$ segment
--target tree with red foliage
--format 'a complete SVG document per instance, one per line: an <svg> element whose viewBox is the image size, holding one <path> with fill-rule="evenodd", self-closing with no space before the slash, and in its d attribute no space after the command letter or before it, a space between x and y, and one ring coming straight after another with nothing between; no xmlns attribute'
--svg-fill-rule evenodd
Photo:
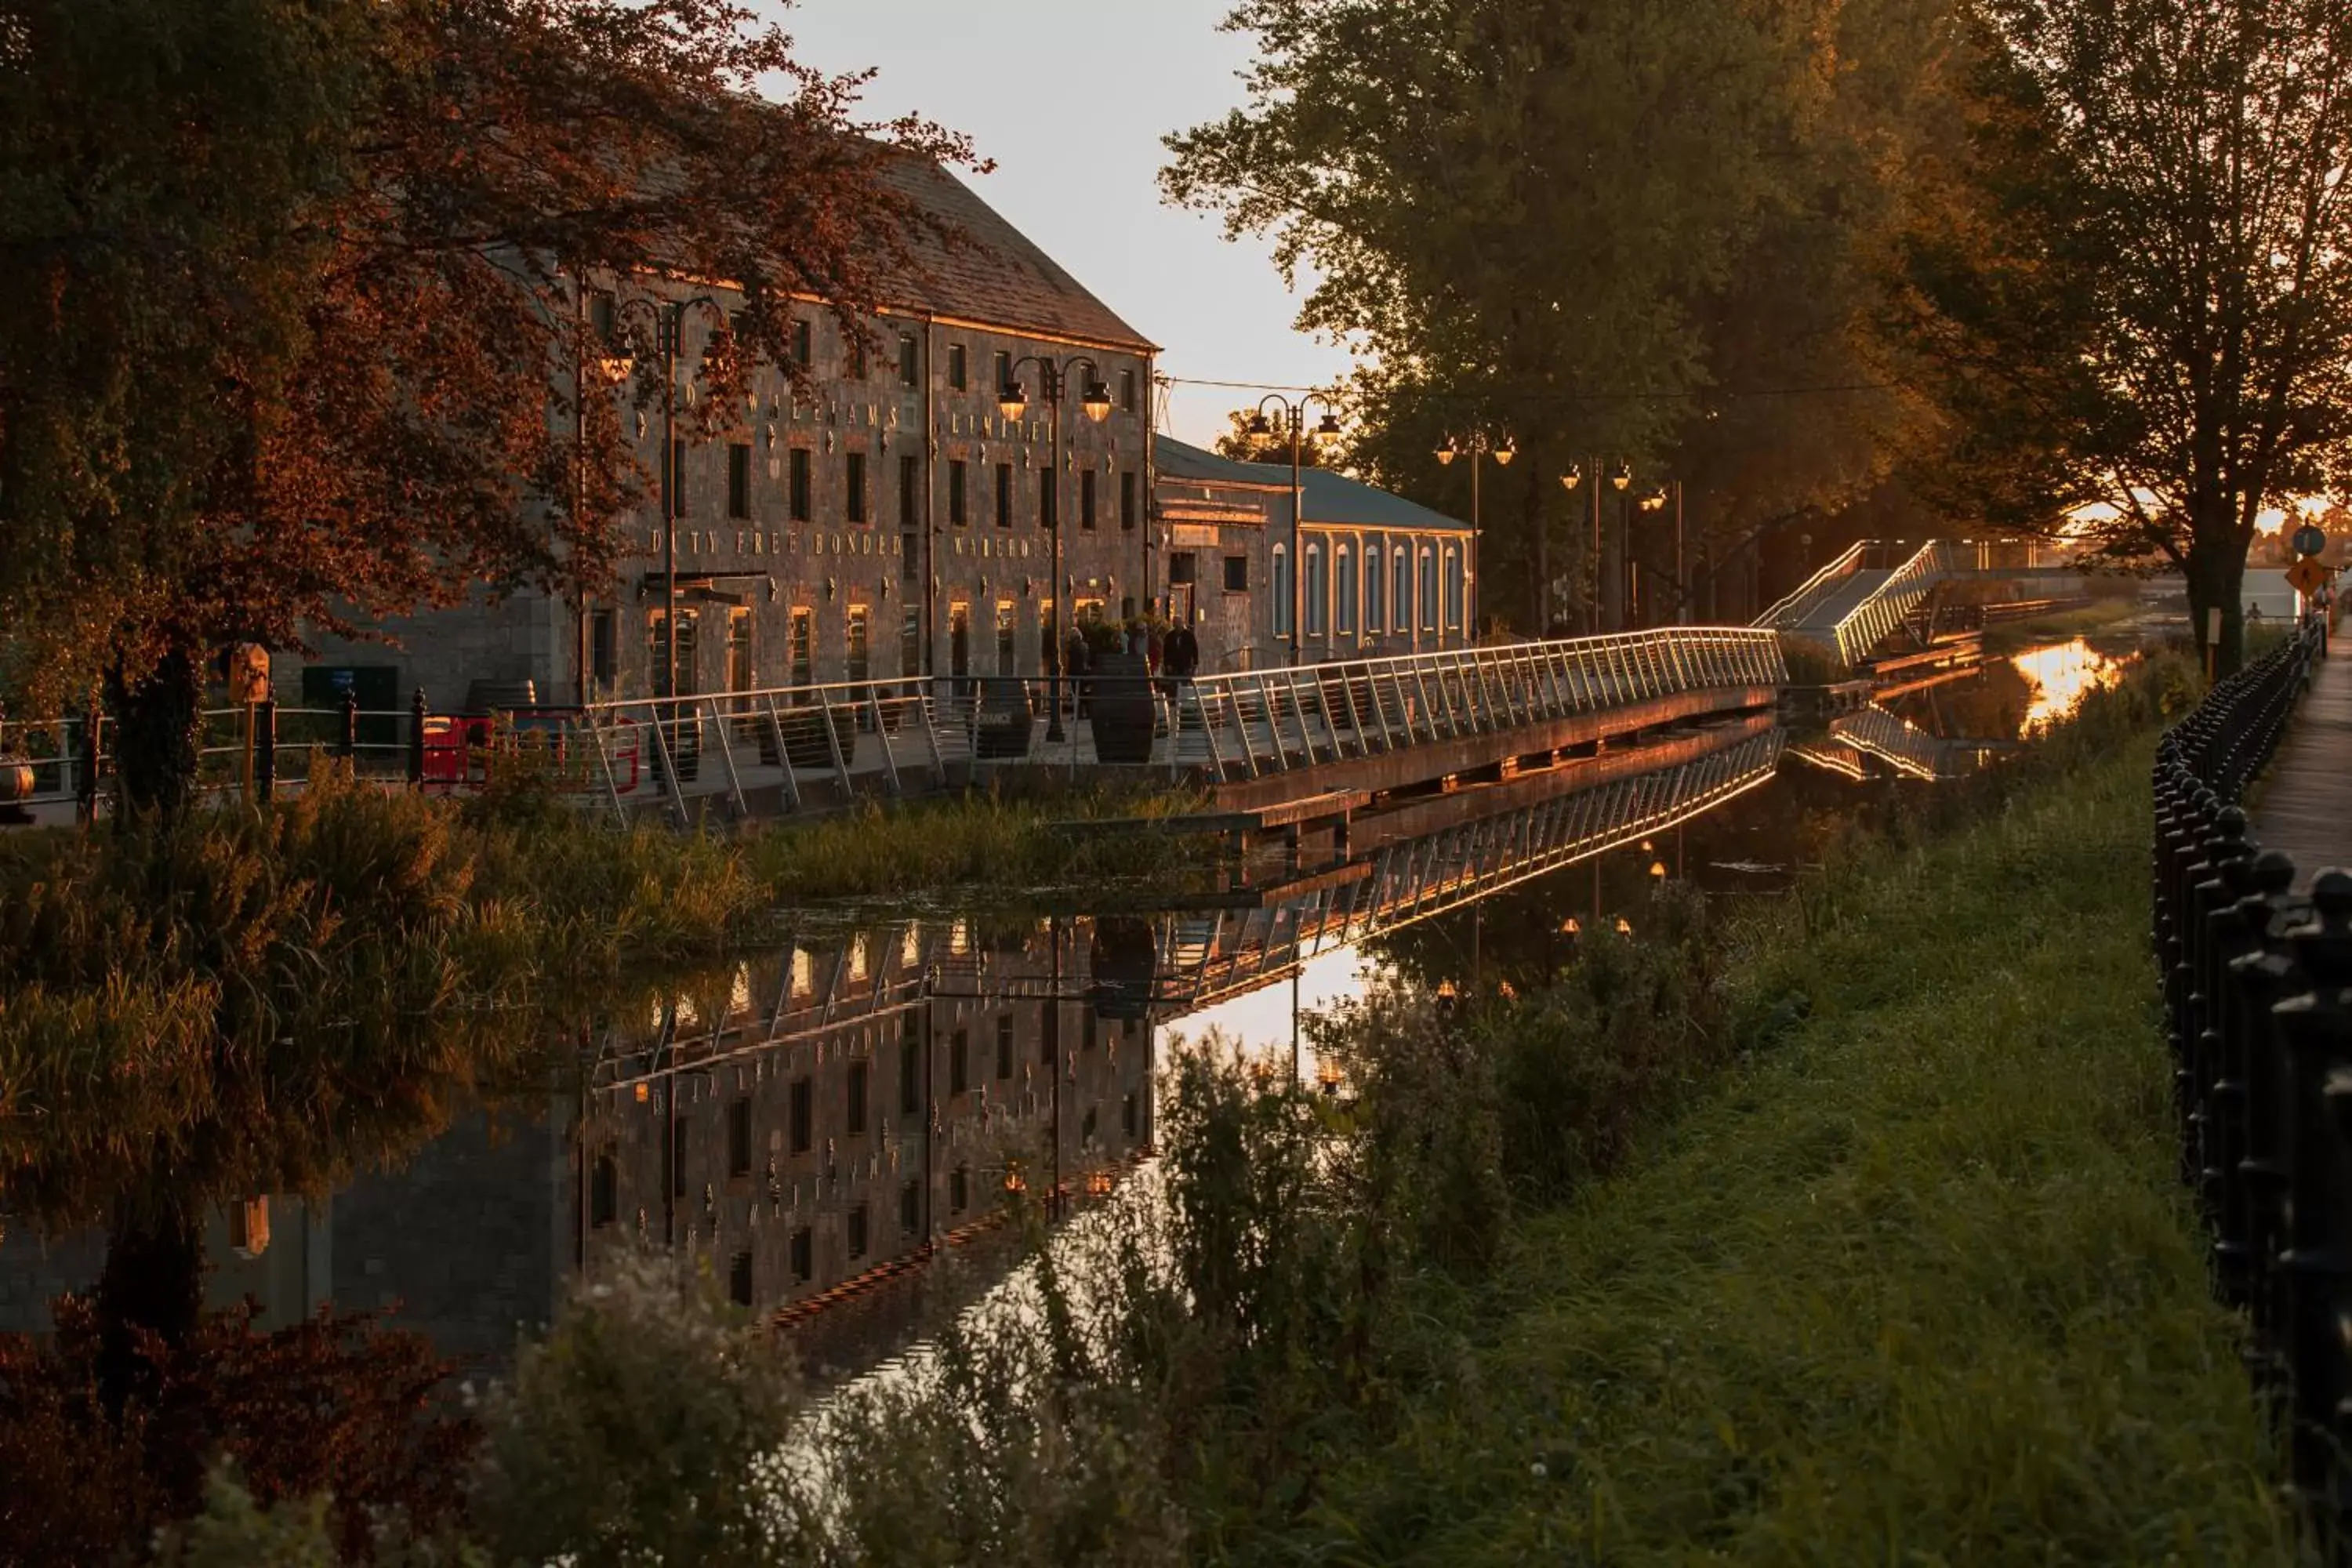
<svg viewBox="0 0 2352 1568"><path fill-rule="evenodd" d="M610 580L618 525L647 482L611 396L572 399L572 368L611 353L589 327L581 278L725 282L742 307L703 366L699 418L722 419L755 357L787 366L793 297L822 299L853 330L938 226L885 176L893 159L966 159L964 142L919 119L871 125L853 118L864 76L830 77L798 64L786 34L732 0L23 0L0 31L0 285L13 303L0 324L0 697L48 708L105 683L124 725L117 758L125 809L177 810L193 774L201 669L212 650L233 640L279 647L485 590L593 591Z"/></svg>

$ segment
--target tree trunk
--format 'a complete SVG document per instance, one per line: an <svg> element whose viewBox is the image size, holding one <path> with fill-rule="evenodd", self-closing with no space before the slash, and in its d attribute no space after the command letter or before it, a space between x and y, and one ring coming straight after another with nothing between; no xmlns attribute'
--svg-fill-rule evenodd
<svg viewBox="0 0 2352 1568"><path fill-rule="evenodd" d="M170 1203L158 1214L134 1215L128 1205L118 1211L94 1300L100 1335L99 1376L102 1399L118 1415L142 1378L143 1363L135 1353L138 1331L145 1330L172 1343L184 1340L194 1329L201 1310L204 1270L202 1214Z"/></svg>
<svg viewBox="0 0 2352 1568"><path fill-rule="evenodd" d="M2233 673L2244 662L2243 551L2224 538L2210 537L2201 531L2192 540L2184 564L2192 626L2200 661L2205 661L2218 678ZM2212 618L2208 612L2220 610L2218 646L2211 641Z"/></svg>
<svg viewBox="0 0 2352 1568"><path fill-rule="evenodd" d="M109 674L109 702L115 718L113 753L116 778L118 822L126 825L150 815L168 822L182 814L194 791L198 767L198 731L202 688L197 658L184 649L173 649L150 673L135 682L127 681L119 667Z"/></svg>

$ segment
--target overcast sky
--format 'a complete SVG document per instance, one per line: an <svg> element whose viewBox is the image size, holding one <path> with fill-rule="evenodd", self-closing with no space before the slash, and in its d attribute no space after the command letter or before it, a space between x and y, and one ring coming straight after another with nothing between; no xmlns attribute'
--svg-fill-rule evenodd
<svg viewBox="0 0 2352 1568"><path fill-rule="evenodd" d="M1331 384L1349 369L1346 353L1293 330L1297 304L1258 239L1227 244L1216 218L1164 206L1156 185L1162 134L1214 118L1243 101L1238 73L1253 48L1250 38L1216 30L1229 0L803 0L787 9L779 10L804 63L834 72L872 67L880 72L866 101L877 120L913 110L971 137L997 171L968 178L985 199L1145 336L1162 346L1163 375L1274 386ZM1162 427L1203 444L1223 427L1225 410L1256 401L1256 393L1178 384Z"/></svg>

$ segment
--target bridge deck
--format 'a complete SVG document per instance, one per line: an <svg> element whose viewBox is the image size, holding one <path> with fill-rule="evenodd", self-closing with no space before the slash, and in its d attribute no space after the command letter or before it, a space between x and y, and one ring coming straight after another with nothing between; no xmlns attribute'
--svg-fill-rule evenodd
<svg viewBox="0 0 2352 1568"><path fill-rule="evenodd" d="M2252 815L2253 835L2265 848L2280 850L2294 858L2298 873L2298 890L2307 890L2319 869L2352 865L2352 648L2334 651L2319 662L2311 692L2298 709L2266 773Z"/></svg>

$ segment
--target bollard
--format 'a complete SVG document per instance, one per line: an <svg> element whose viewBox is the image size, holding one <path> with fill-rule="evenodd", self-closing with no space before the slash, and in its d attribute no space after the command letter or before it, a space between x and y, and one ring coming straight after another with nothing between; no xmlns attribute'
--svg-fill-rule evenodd
<svg viewBox="0 0 2352 1568"><path fill-rule="evenodd" d="M424 774L425 731L428 713L426 692L420 686L413 694L411 708L412 726L408 742L407 772L408 782L413 788L422 788Z"/></svg>
<svg viewBox="0 0 2352 1568"><path fill-rule="evenodd" d="M355 759L358 747L359 721L360 708L355 689L345 689L341 701L341 721L340 754L346 759Z"/></svg>

